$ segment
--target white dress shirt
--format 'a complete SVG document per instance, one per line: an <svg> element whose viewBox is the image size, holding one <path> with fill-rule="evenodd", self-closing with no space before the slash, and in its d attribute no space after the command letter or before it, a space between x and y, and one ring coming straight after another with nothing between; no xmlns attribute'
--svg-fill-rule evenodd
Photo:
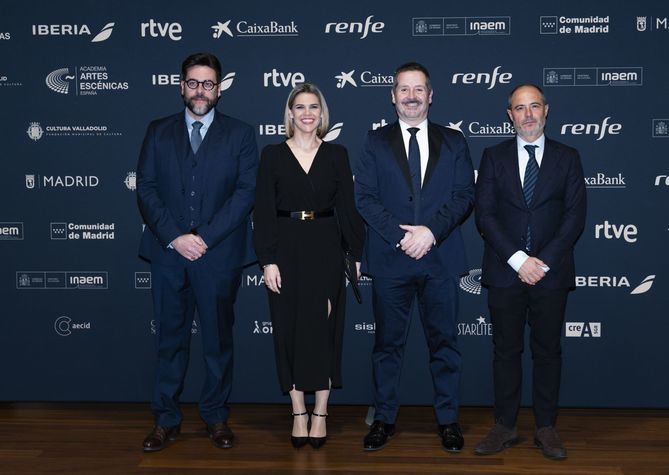
<svg viewBox="0 0 669 475"><path fill-rule="evenodd" d="M401 120L398 121L401 129L407 160L409 153L409 144L411 133L407 130L412 127L416 127L420 129L416 134L416 138L418 143L420 154L421 182L422 187L427 167L427 163L429 158L428 125L428 120L426 119L416 126L409 125Z"/></svg>

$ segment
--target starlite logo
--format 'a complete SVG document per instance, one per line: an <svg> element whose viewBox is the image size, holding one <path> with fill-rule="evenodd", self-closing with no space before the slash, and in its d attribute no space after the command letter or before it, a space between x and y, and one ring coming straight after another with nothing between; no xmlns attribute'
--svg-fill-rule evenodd
<svg viewBox="0 0 669 475"><path fill-rule="evenodd" d="M359 39L366 39L371 32L373 34L382 33L386 23L379 21L372 21L374 15L371 15L366 18L364 22L337 22L327 23L325 26L325 33L328 34L332 33L337 34L359 34L361 35Z"/></svg>
<svg viewBox="0 0 669 475"><path fill-rule="evenodd" d="M562 125L561 130L561 135L588 135L597 136L596 141L600 141L607 135L620 135L623 126L619 123L608 123L611 118L610 116L604 118L601 123L589 123L585 124L581 123L577 123L573 124L569 123Z"/></svg>
<svg viewBox="0 0 669 475"><path fill-rule="evenodd" d="M422 17L412 18L412 36L447 36L510 35L511 21L511 16L476 16L474 17Z"/></svg>
<svg viewBox="0 0 669 475"><path fill-rule="evenodd" d="M601 34L609 33L610 20L609 16L602 17L598 16L581 17L551 16L540 16L540 34L560 35Z"/></svg>
<svg viewBox="0 0 669 475"><path fill-rule="evenodd" d="M79 96L90 95L97 95L104 92L120 92L129 89L129 83L125 81L112 81L106 66L95 65L89 66L72 67L72 74L69 68L61 68L53 71L48 74L45 79L45 83L49 89L57 93L66 95L70 93L71 85L74 85L75 95Z"/></svg>
<svg viewBox="0 0 669 475"><path fill-rule="evenodd" d="M601 322L565 322L565 337L590 337L597 338L601 337Z"/></svg>
<svg viewBox="0 0 669 475"><path fill-rule="evenodd" d="M593 176L585 177L585 182L586 188L594 188L592 189L603 188L622 189L626 188L626 178L620 173L616 176L608 176L602 172L598 172Z"/></svg>
<svg viewBox="0 0 669 475"><path fill-rule="evenodd" d="M32 36L90 36L91 32L89 26L85 24L80 25L74 24L32 24ZM115 23L111 22L104 25L104 26L100 31L91 41L93 43L103 42L107 40L111 37Z"/></svg>
<svg viewBox="0 0 669 475"><path fill-rule="evenodd" d="M452 77L452 84L475 85L488 85L487 89L490 90L494 88L497 84L509 84L513 76L512 73L504 72L500 73L501 66L496 66L491 73L455 73Z"/></svg>
<svg viewBox="0 0 669 475"><path fill-rule="evenodd" d="M182 38L181 34L183 32L181 24L177 22L160 22L150 18L147 22L140 23L140 36L144 38L148 36L154 38L165 38L167 37L173 41L180 41Z"/></svg>
<svg viewBox="0 0 669 475"><path fill-rule="evenodd" d="M471 269L467 275L460 278L460 288L466 292L476 295L481 295L481 283L482 269Z"/></svg>
<svg viewBox="0 0 669 475"><path fill-rule="evenodd" d="M0 240L24 240L24 222L0 222Z"/></svg>
<svg viewBox="0 0 669 475"><path fill-rule="evenodd" d="M224 34L230 37L238 36L241 37L271 37L290 36L294 37L299 36L298 28L295 22L283 23L273 20L265 23L261 23L245 20L240 20L234 24L234 34L231 25L231 19L224 22L218 22L210 27L213 31L212 38L219 39Z"/></svg>
<svg viewBox="0 0 669 475"><path fill-rule="evenodd" d="M562 67L560 68L543 68L543 86L639 86L643 85L643 67Z"/></svg>
<svg viewBox="0 0 669 475"><path fill-rule="evenodd" d="M492 323L488 323L485 317L481 315L476 320L475 318L475 323L470 323L462 322L458 323L458 336L493 336L493 327Z"/></svg>

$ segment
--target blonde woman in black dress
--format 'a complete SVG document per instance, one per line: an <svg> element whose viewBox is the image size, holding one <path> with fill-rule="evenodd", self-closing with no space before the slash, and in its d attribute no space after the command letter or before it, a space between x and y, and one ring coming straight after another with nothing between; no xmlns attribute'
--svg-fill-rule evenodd
<svg viewBox="0 0 669 475"><path fill-rule="evenodd" d="M322 140L328 130L329 114L324 97L315 85L305 83L294 88L289 95L285 109L286 142L265 147L262 153L257 182L254 218L254 244L268 291L279 380L282 390L291 396L293 417L292 444L297 448L309 443L316 449L326 442L326 417L330 387L341 387L341 362L346 294L343 259L343 245L356 259L359 273L365 225L354 207L353 180L346 148ZM304 392L315 392L315 406L310 419L305 406Z"/></svg>

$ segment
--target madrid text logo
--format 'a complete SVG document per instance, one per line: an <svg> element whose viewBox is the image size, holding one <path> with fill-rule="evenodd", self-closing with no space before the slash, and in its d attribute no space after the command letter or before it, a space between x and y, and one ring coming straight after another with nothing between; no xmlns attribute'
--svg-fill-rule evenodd
<svg viewBox="0 0 669 475"><path fill-rule="evenodd" d="M360 40L367 38L370 33L376 34L377 33L382 33L385 26L385 22L376 21L372 21L374 15L371 15L366 18L364 22L337 22L327 23L325 26L325 33L328 34L332 33L337 34L360 34Z"/></svg>
<svg viewBox="0 0 669 475"><path fill-rule="evenodd" d="M99 177L92 175L88 176L74 175L57 176L53 175L45 175L25 174L25 185L27 189L42 188L62 188L66 189L75 188L95 188L99 186Z"/></svg>
<svg viewBox="0 0 669 475"><path fill-rule="evenodd" d="M412 36L464 36L487 35L510 35L511 21L511 16L478 16L474 17L422 17L412 18Z"/></svg>
<svg viewBox="0 0 669 475"><path fill-rule="evenodd" d="M135 289L151 289L152 285L151 272L134 272L134 285Z"/></svg>
<svg viewBox="0 0 669 475"><path fill-rule="evenodd" d="M286 73L280 72L275 68L270 72L263 73L263 81L264 87L289 87L293 88L297 85L305 82L304 74L300 72L290 72Z"/></svg>
<svg viewBox="0 0 669 475"><path fill-rule="evenodd" d="M332 126L328 132L323 138L322 140L328 142L336 140L340 134L342 130L344 124L343 123L337 123Z"/></svg>
<svg viewBox="0 0 669 475"><path fill-rule="evenodd" d="M481 277L482 273L481 269L471 269L467 275L460 278L460 288L465 291L472 294L479 295L481 294Z"/></svg>
<svg viewBox="0 0 669 475"><path fill-rule="evenodd" d="M271 321L262 321L254 320L254 328L252 332L254 334L263 334L268 335L273 333L273 329Z"/></svg>
<svg viewBox="0 0 669 475"><path fill-rule="evenodd" d="M602 172L598 172L593 176L585 177L585 182L586 188L610 188L614 189L618 188L622 189L626 188L626 178L620 173L616 176L608 176Z"/></svg>
<svg viewBox="0 0 669 475"><path fill-rule="evenodd" d="M264 274L253 273L253 274L242 275L242 280L241 287L259 287L264 285Z"/></svg>
<svg viewBox="0 0 669 475"><path fill-rule="evenodd" d="M44 289L89 290L104 290L108 289L108 273L103 271L16 271L16 288L21 290Z"/></svg>
<svg viewBox="0 0 669 475"><path fill-rule="evenodd" d="M619 123L608 123L611 118L610 116L604 118L600 124L596 123L590 123L586 124L580 123L572 124L568 123L561 126L561 134L565 135L569 134L574 135L592 135L597 137L595 141L600 141L607 135L620 135L623 126Z"/></svg>
<svg viewBox="0 0 669 475"><path fill-rule="evenodd" d="M543 68L543 86L639 86L643 85L643 67L562 67L560 68Z"/></svg>
<svg viewBox="0 0 669 475"><path fill-rule="evenodd" d="M132 191L136 190L136 172L132 171L129 171L124 179L124 183L127 189Z"/></svg>
<svg viewBox="0 0 669 475"><path fill-rule="evenodd" d="M669 17L651 17L641 16L636 18L636 27L637 31L641 32L650 31L669 31Z"/></svg>
<svg viewBox="0 0 669 475"><path fill-rule="evenodd" d="M628 243L633 243L637 242L638 229L634 224L623 225L625 224L617 225L609 222L606 219L603 224L595 224L594 229L595 239L604 239L611 240L615 239L617 240L622 239Z"/></svg>
<svg viewBox="0 0 669 475"><path fill-rule="evenodd" d="M145 37L149 36L153 38L163 38L168 37L173 41L180 41L182 38L181 34L183 30L181 25L176 22L171 23L167 22L162 23L150 18L147 22L142 22L140 25L140 36Z"/></svg>
<svg viewBox="0 0 669 475"><path fill-rule="evenodd" d="M464 322L458 323L458 336L492 336L493 332L493 327L492 323L486 322L486 318L481 315L476 320L475 318L475 323L471 322L470 323Z"/></svg>
<svg viewBox="0 0 669 475"><path fill-rule="evenodd" d="M68 95L71 91L71 86L74 86L75 95L79 96L88 95L97 95L102 92L111 91L117 92L129 89L129 83L124 81L112 81L106 66L93 65L95 66L82 66L73 68L73 73L70 73L70 68L61 68L51 72L46 76L45 81L48 88L57 93Z"/></svg>
<svg viewBox="0 0 669 475"><path fill-rule="evenodd" d="M669 138L669 119L652 119L652 138Z"/></svg>
<svg viewBox="0 0 669 475"><path fill-rule="evenodd" d="M565 322L565 337L593 337L597 338L601 337L601 322Z"/></svg>
<svg viewBox="0 0 669 475"><path fill-rule="evenodd" d="M91 330L91 322L73 322L71 318L67 316L60 316L55 320L54 325L54 329L57 334L61 336L70 336L73 331L87 330Z"/></svg>
<svg viewBox="0 0 669 475"><path fill-rule="evenodd" d="M234 33L230 25L231 19L223 23L217 21L217 24L210 27L213 31L212 38L219 39L224 33L230 37L238 36L241 37L268 37L291 36L299 36L298 28L295 22L283 23L274 20L264 23L258 23L245 20L238 21L234 26Z"/></svg>
<svg viewBox="0 0 669 475"><path fill-rule="evenodd" d="M509 84L513 76L512 73L508 73L506 72L500 73L501 66L497 66L491 73L455 73L452 77L452 84L475 85L487 85L488 90L493 89L498 84Z"/></svg>
<svg viewBox="0 0 669 475"><path fill-rule="evenodd" d="M24 240L24 222L0 222L0 240Z"/></svg>
<svg viewBox="0 0 669 475"><path fill-rule="evenodd" d="M51 240L115 240L115 223L101 223L89 224L75 223L53 222L50 225L50 230Z"/></svg>
<svg viewBox="0 0 669 475"><path fill-rule="evenodd" d="M581 17L551 16L540 16L540 34L547 34L556 35L561 34L565 35L576 34L602 34L609 33L610 20L609 16L602 17L598 16Z"/></svg>
<svg viewBox="0 0 669 475"><path fill-rule="evenodd" d="M90 36L91 32L89 26L85 24L80 25L76 24L32 24L32 36ZM111 37L115 25L114 21L109 23L105 24L98 34L95 35L91 41L93 43L103 42Z"/></svg>

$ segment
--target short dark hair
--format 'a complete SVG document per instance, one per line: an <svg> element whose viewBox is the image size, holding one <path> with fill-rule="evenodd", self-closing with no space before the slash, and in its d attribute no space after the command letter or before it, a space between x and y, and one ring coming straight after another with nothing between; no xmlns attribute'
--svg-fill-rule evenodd
<svg viewBox="0 0 669 475"><path fill-rule="evenodd" d="M507 108L510 109L511 107L511 99L515 92L521 88L526 87L530 87L534 88L538 91L545 106L547 104L547 100L545 95L542 89L538 85L531 83L525 83L515 86L512 90L508 96L508 103Z"/></svg>
<svg viewBox="0 0 669 475"><path fill-rule="evenodd" d="M210 53L196 53L190 55L183 61L181 69L182 80L185 80L187 75L188 69L195 66L206 66L212 68L216 74L216 82L221 83L221 64L217 57Z"/></svg>
<svg viewBox="0 0 669 475"><path fill-rule="evenodd" d="M428 90L432 90L431 85L430 76L428 71L426 67L419 63L415 62L407 62L397 67L394 73L393 78L393 89L395 89L397 85L397 79L400 73L411 71L417 71L421 72L425 75L426 79L426 85Z"/></svg>

